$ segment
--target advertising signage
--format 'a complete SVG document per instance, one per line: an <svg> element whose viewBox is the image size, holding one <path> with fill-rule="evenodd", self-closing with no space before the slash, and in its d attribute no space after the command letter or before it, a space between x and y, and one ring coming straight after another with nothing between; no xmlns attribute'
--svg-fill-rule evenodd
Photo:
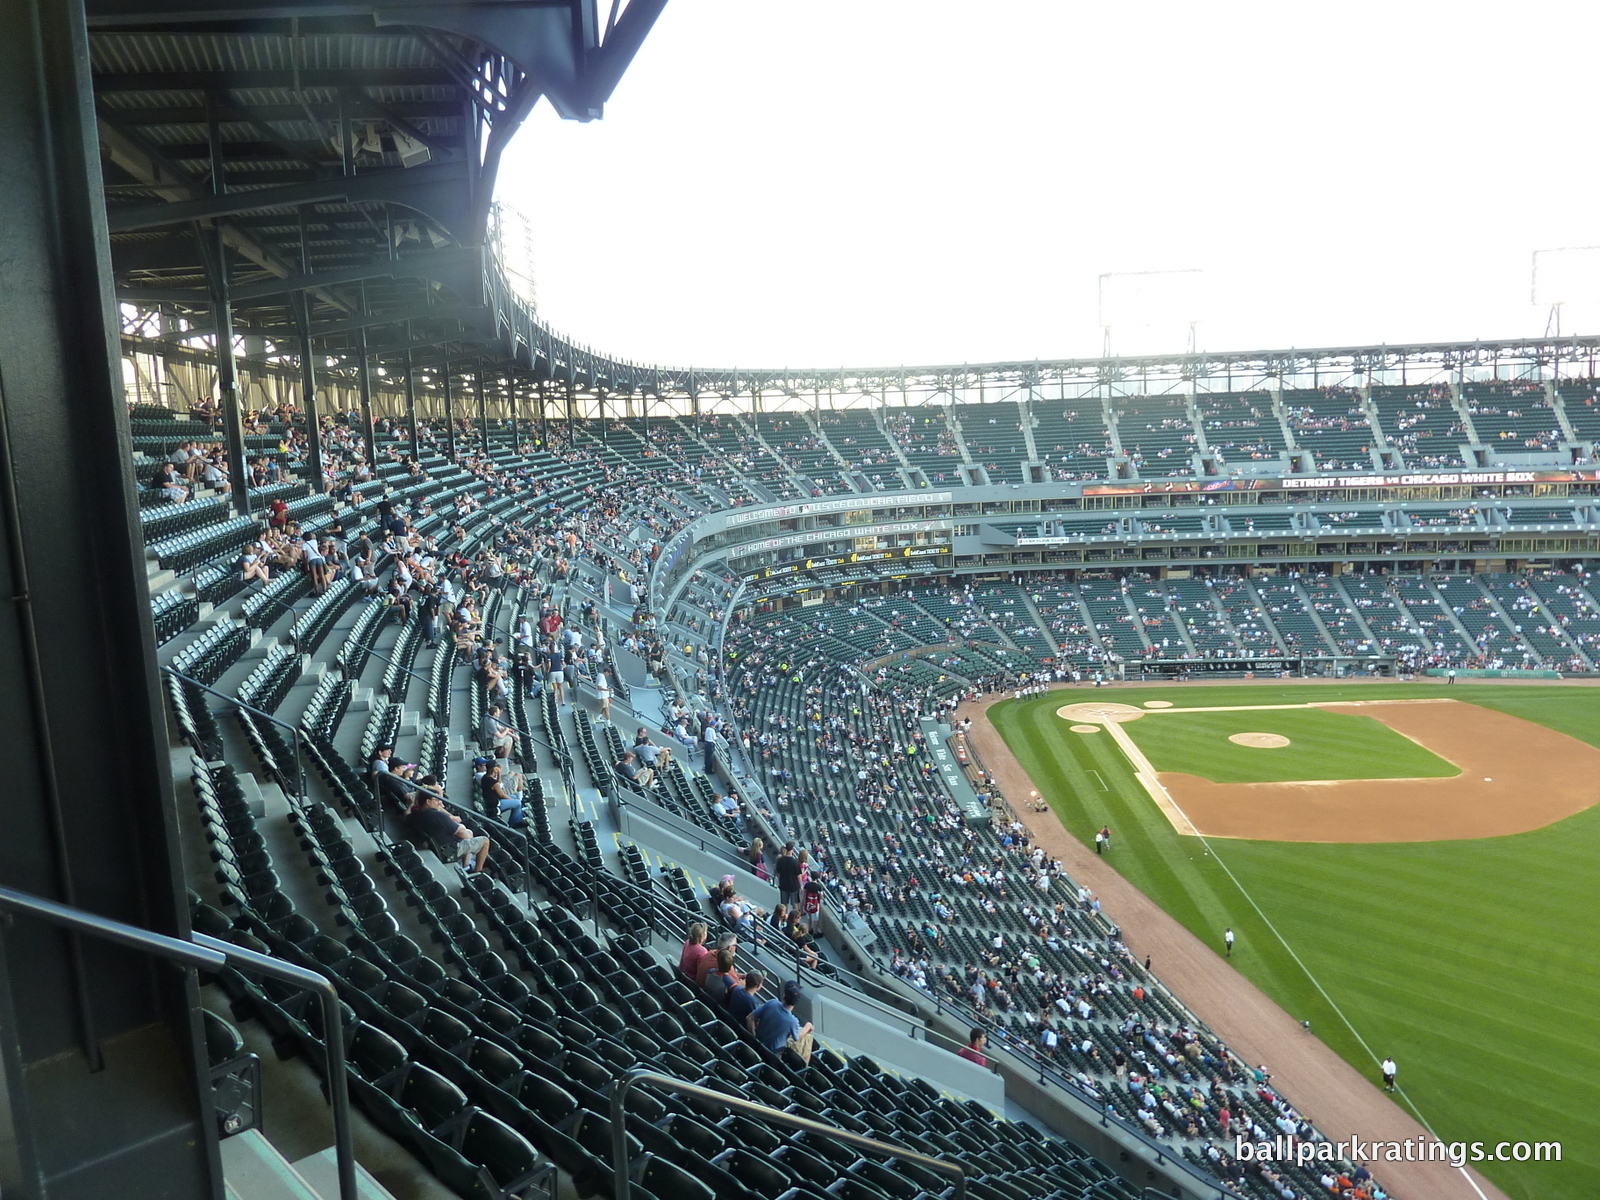
<svg viewBox="0 0 1600 1200"><path fill-rule="evenodd" d="M760 521L786 519L792 517L844 511L863 510L900 502L898 497L888 495L867 497L858 495L844 499L808 502L730 513L726 524L731 527ZM915 492L914 501L917 505L948 503L952 498L952 492Z"/></svg>
<svg viewBox="0 0 1600 1200"><path fill-rule="evenodd" d="M1200 493L1265 490L1277 486L1277 480L1261 478L1235 479L1156 480L1121 483L1087 484L1082 489L1083 496L1109 496Z"/></svg>
<svg viewBox="0 0 1600 1200"><path fill-rule="evenodd" d="M1547 469L1515 471L1510 470L1490 471L1466 470L1454 472L1440 471L1331 477L1281 479L1281 487L1285 490L1316 490L1321 489L1396 486L1465 485L1493 485L1559 482L1585 482L1600 479L1600 470Z"/></svg>
<svg viewBox="0 0 1600 1200"><path fill-rule="evenodd" d="M950 521L927 520L810 531L768 538L740 544L734 553L743 554L827 541L847 541L870 536L937 532L949 537L951 526Z"/></svg>
<svg viewBox="0 0 1600 1200"><path fill-rule="evenodd" d="M1531 483L1600 482L1600 469L1537 468L1524 470L1487 470L1429 471L1352 475L1200 480L1158 480L1085 484L1082 489L1082 496L1116 496L1184 494L1281 489L1291 491L1396 486L1473 485L1497 485Z"/></svg>
<svg viewBox="0 0 1600 1200"><path fill-rule="evenodd" d="M751 569L741 572L741 577L747 580L779 579L806 571L810 571L854 565L861 566L892 561L932 557L952 553L950 544L916 545L884 550L867 551L813 558Z"/></svg>

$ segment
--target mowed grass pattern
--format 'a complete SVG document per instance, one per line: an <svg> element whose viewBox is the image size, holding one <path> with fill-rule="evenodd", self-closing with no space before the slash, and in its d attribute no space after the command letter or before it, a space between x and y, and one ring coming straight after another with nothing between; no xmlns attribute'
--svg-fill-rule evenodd
<svg viewBox="0 0 1600 1200"><path fill-rule="evenodd" d="M1454 776L1460 773L1457 767L1371 717L1307 709L1185 713L1174 708L1127 723L1124 727L1158 771L1186 773L1221 783L1233 783L1360 779L1395 779ZM1229 741L1230 736L1246 732L1273 733L1290 739L1290 746L1278 748L1245 747Z"/></svg>
<svg viewBox="0 0 1600 1200"><path fill-rule="evenodd" d="M1374 1054L1396 1056L1403 1090L1435 1132L1447 1141L1562 1141L1562 1163L1479 1163L1479 1168L1516 1200L1591 1200L1600 1193L1600 968L1594 926L1600 903L1600 807L1539 830L1505 838L1391 845L1274 843L1218 839L1209 844L1339 1006L1342 1016L1322 996L1202 842L1178 836L1134 782L1131 770L1108 735L1072 735L1055 713L1064 692L992 707L999 730L1070 831L1087 845L1104 822L1115 830L1111 865L1220 953L1221 930L1231 925L1238 937L1233 964L1367 1076L1376 1080L1376 1064L1342 1019L1347 1018ZM1473 684L1451 688L1450 698L1498 709L1600 746L1600 689ZM1117 688L1117 701L1167 700L1182 707L1441 696L1438 686L1398 685Z"/></svg>

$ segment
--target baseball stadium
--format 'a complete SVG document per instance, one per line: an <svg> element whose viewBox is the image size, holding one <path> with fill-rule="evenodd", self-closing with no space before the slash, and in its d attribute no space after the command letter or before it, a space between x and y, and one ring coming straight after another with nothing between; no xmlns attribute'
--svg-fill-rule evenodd
<svg viewBox="0 0 1600 1200"><path fill-rule="evenodd" d="M626 86L685 7L660 0L290 0L0 0L5 221L0 232L0 706L9 832L0 853L0 1193L33 1200L1584 1200L1600 1194L1600 968L1592 951L1600 881L1600 336L1562 332L1559 298L1541 336L1207 351L1118 354L1109 329L1100 355L804 369L643 363L558 333L530 282L526 237L590 245L596 228L530 229L517 194L668 188L616 159L609 178L554 170L542 120L599 141L607 115L652 101Z"/></svg>

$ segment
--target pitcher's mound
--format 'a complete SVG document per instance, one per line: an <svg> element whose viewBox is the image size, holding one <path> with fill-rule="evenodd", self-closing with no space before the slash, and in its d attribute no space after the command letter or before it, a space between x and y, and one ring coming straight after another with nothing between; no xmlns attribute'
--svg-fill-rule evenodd
<svg viewBox="0 0 1600 1200"><path fill-rule="evenodd" d="M1127 704L1108 702L1102 703L1080 703L1063 706L1056 711L1058 716L1069 721L1086 722L1124 722L1133 720L1145 715L1144 710Z"/></svg>
<svg viewBox="0 0 1600 1200"><path fill-rule="evenodd" d="M1290 739L1278 734L1255 732L1245 732L1228 736L1228 741L1243 746L1255 748L1281 748L1290 745Z"/></svg>
<svg viewBox="0 0 1600 1200"><path fill-rule="evenodd" d="M1097 733L1101 731L1102 727L1098 725L1078 724L1070 725L1070 731L1081 734L1092 733Z"/></svg>

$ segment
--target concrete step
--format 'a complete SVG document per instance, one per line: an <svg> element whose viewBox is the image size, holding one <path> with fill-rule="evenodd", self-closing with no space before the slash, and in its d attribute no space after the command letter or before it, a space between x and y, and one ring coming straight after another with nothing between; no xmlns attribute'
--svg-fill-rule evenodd
<svg viewBox="0 0 1600 1200"><path fill-rule="evenodd" d="M291 1165L324 1200L338 1200L339 1194L336 1152L331 1146L316 1154L298 1160ZM391 1193L385 1189L371 1173L357 1163L356 1168L357 1194L365 1200L393 1200Z"/></svg>
<svg viewBox="0 0 1600 1200"><path fill-rule="evenodd" d="M337 1191L330 1197L323 1197L272 1145L259 1130L250 1130L242 1134L222 1140L220 1147L226 1191L229 1200L335 1200Z"/></svg>

